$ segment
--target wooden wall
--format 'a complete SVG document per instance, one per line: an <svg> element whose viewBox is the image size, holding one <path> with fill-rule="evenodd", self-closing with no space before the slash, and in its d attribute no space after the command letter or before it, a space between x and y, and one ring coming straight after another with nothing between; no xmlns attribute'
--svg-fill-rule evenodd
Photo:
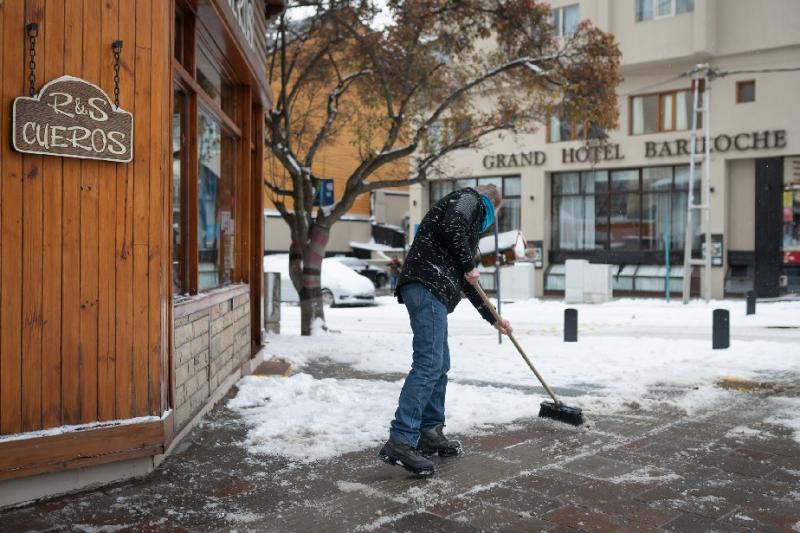
<svg viewBox="0 0 800 533"><path fill-rule="evenodd" d="M63 425L159 414L168 407L168 337L170 250L170 115L171 87L170 54L171 16L169 0L0 0L0 69L2 73L0 125L0 435ZM10 138L12 99L28 94L26 21L40 23L36 51L36 88L64 74L80 77L98 85L113 98L113 40L123 40L119 105L134 114L134 161L127 164L19 154L13 150Z"/></svg>

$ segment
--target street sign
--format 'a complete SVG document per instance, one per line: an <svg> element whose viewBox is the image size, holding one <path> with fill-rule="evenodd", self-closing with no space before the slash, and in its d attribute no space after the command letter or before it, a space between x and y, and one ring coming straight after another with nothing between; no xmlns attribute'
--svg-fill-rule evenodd
<svg viewBox="0 0 800 533"><path fill-rule="evenodd" d="M334 179L321 179L321 184L317 198L316 197L313 205L318 206L322 205L324 207L333 205L334 201Z"/></svg>

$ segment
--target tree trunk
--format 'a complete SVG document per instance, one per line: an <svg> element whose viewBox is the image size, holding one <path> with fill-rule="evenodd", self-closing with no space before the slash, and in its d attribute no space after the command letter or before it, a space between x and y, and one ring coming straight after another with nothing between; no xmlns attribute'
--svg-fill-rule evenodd
<svg viewBox="0 0 800 533"><path fill-rule="evenodd" d="M321 327L326 330L324 311L321 288L321 267L329 237L330 229L313 224L309 231L308 241L302 250L302 261L301 288L299 292L301 311L301 335L306 336L311 335L318 321Z"/></svg>

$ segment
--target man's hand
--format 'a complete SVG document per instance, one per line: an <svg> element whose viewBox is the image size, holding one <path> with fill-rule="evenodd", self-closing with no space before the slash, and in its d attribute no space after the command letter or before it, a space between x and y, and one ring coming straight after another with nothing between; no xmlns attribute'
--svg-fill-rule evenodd
<svg viewBox="0 0 800 533"><path fill-rule="evenodd" d="M467 282L473 285L478 284L480 277L479 271L474 267L471 271L467 272L464 276Z"/></svg>
<svg viewBox="0 0 800 533"><path fill-rule="evenodd" d="M495 322L494 326L497 330L506 335L513 333L513 329L509 321L505 319L500 320Z"/></svg>

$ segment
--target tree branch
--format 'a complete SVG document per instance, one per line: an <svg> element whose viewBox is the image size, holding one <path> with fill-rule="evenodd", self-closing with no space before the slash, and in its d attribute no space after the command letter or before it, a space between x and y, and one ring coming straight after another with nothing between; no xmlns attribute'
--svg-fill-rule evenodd
<svg viewBox="0 0 800 533"><path fill-rule="evenodd" d="M270 191L277 195L282 196L289 196L293 195L293 191L281 188L265 179L264 184Z"/></svg>
<svg viewBox="0 0 800 533"><path fill-rule="evenodd" d="M328 95L327 110L327 117L325 123L318 132L309 149L304 160L305 167L311 167L317 151L329 135L339 112L339 97L346 91L350 84L360 77L369 73L369 69L363 68L361 70L350 74L341 79L334 90Z"/></svg>

